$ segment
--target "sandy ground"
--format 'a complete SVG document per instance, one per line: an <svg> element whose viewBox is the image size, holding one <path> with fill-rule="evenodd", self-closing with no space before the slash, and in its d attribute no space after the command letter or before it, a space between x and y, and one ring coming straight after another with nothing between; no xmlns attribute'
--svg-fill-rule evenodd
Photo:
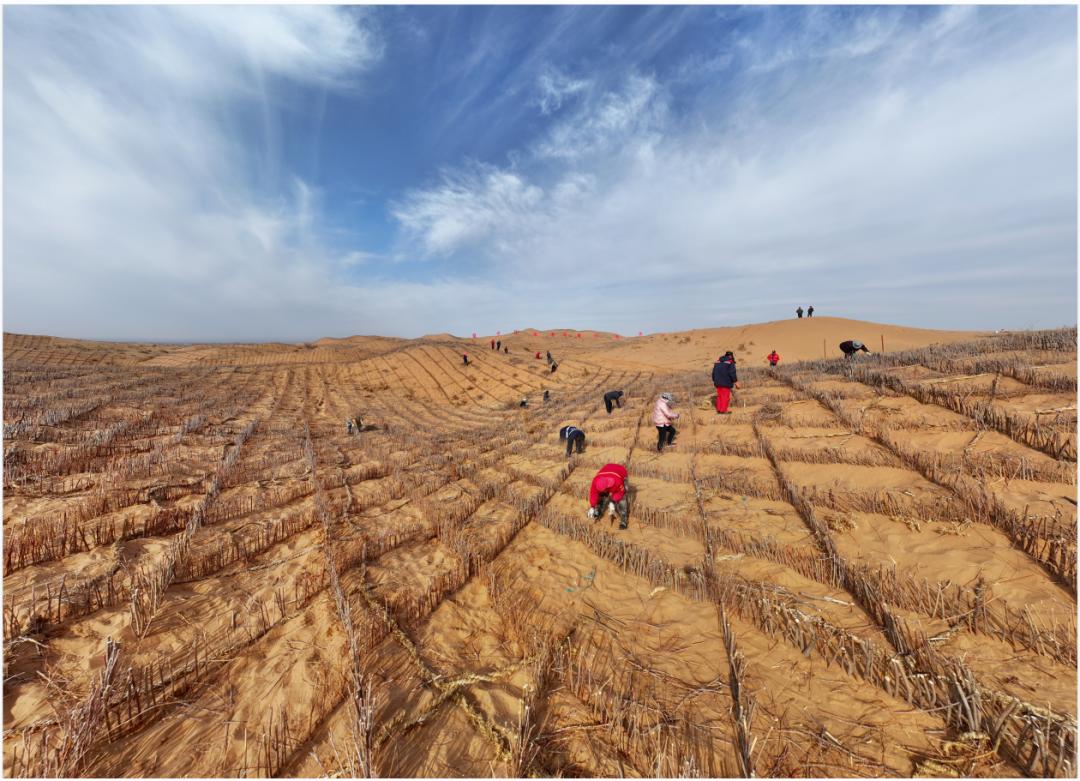
<svg viewBox="0 0 1080 781"><path fill-rule="evenodd" d="M5 334L4 617L4 769L8 775L179 776L439 775L737 776L1075 775L1076 659L1075 332L1002 336L921 330L817 317L637 338L568 330L499 334L510 353L493 352L487 340L437 334L416 340L356 336L297 345L135 345ZM609 461L625 464L631 476L629 529L585 518L590 478ZM727 348L737 353L741 382L728 417L714 411L711 362ZM664 389L676 394L678 440L658 453L651 405ZM879 348L883 336L887 355L819 363L849 337ZM587 431L585 452L567 457L556 432L570 423ZM623 406L607 414L601 395L624 389ZM779 371L767 371L764 356L774 347L784 358ZM533 354L549 350L559 363L556 373ZM893 352L933 346L898 362Z"/></svg>

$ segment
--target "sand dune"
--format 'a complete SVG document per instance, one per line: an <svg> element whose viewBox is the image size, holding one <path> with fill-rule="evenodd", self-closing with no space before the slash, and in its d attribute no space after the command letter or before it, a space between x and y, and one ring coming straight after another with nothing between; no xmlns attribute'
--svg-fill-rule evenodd
<svg viewBox="0 0 1080 781"><path fill-rule="evenodd" d="M476 340L441 334L410 340L358 336L293 345L135 345L4 335L4 769L8 776L588 776L1073 776L1076 772L1076 330L985 336L816 318L634 338L567 330L502 335L508 355ZM609 462L624 464L631 475L629 528L586 518L590 479ZM716 414L708 368L724 348L739 353L742 385L727 416ZM658 453L650 414L660 391L675 392L679 434L674 446ZM887 354L798 365L846 337L873 343L884 334ZM568 457L557 431L569 423L586 431L585 451ZM624 405L607 413L601 395L623 388ZM786 360L777 372L757 360L774 347ZM560 364L554 374L536 352L550 349ZM895 350L937 344L900 360ZM360 416L364 428L350 433L344 421Z"/></svg>

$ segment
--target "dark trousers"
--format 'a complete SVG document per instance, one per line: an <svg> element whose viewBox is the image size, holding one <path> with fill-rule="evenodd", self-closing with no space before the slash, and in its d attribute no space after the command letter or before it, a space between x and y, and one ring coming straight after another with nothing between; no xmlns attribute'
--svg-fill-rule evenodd
<svg viewBox="0 0 1080 781"><path fill-rule="evenodd" d="M585 436L584 432L578 431L567 438L566 454L569 458L576 443L577 454L583 453L585 440Z"/></svg>
<svg viewBox="0 0 1080 781"><path fill-rule="evenodd" d="M604 401L605 407L608 414L611 414L613 409L613 401L605 396Z"/></svg>
<svg viewBox="0 0 1080 781"><path fill-rule="evenodd" d="M673 443L676 433L676 428L672 425L669 424L664 426L656 426L658 433L657 451L661 451L665 445L669 445Z"/></svg>
<svg viewBox="0 0 1080 781"><path fill-rule="evenodd" d="M627 528L629 507L628 495L624 494L622 498L616 502L612 502L608 493L602 493L598 503L598 515L597 520L604 515L608 508L609 503L613 505L617 514L620 519L620 528Z"/></svg>

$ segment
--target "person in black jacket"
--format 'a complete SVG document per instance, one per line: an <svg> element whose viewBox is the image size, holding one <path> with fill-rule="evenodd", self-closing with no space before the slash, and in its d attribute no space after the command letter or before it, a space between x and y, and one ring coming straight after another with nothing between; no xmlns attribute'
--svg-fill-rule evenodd
<svg viewBox="0 0 1080 781"><path fill-rule="evenodd" d="M731 414L728 409L732 388L741 388L738 381L735 363L735 357L731 351L727 351L714 365L712 373L712 380L717 392L716 403L716 410L718 414Z"/></svg>
<svg viewBox="0 0 1080 781"><path fill-rule="evenodd" d="M570 457L576 442L577 454L583 453L585 438L585 432L575 426L569 425L561 428L559 434L561 440L566 440L566 456Z"/></svg>
<svg viewBox="0 0 1080 781"><path fill-rule="evenodd" d="M797 317L798 319L802 319L803 317L804 311L800 305L796 310Z"/></svg>
<svg viewBox="0 0 1080 781"><path fill-rule="evenodd" d="M848 340L839 344L839 347L844 354L846 358L853 358L856 353L860 351L869 353L870 351L866 348L864 344L856 340Z"/></svg>
<svg viewBox="0 0 1080 781"><path fill-rule="evenodd" d="M607 413L611 414L613 409L613 405L622 408L621 399L624 394L622 390L607 391L603 398Z"/></svg>
<svg viewBox="0 0 1080 781"><path fill-rule="evenodd" d="M814 312L814 306L810 305L807 310L807 317L812 317Z"/></svg>

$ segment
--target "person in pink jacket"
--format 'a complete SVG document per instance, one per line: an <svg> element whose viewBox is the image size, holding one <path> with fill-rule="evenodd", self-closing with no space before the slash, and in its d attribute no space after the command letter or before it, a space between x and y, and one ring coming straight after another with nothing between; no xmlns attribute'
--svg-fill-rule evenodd
<svg viewBox="0 0 1080 781"><path fill-rule="evenodd" d="M674 403L674 398L671 393L665 392L660 395L655 404L651 420L658 430L657 452L662 452L664 445L673 445L677 431L671 423L679 418L679 414L673 411L671 407Z"/></svg>

